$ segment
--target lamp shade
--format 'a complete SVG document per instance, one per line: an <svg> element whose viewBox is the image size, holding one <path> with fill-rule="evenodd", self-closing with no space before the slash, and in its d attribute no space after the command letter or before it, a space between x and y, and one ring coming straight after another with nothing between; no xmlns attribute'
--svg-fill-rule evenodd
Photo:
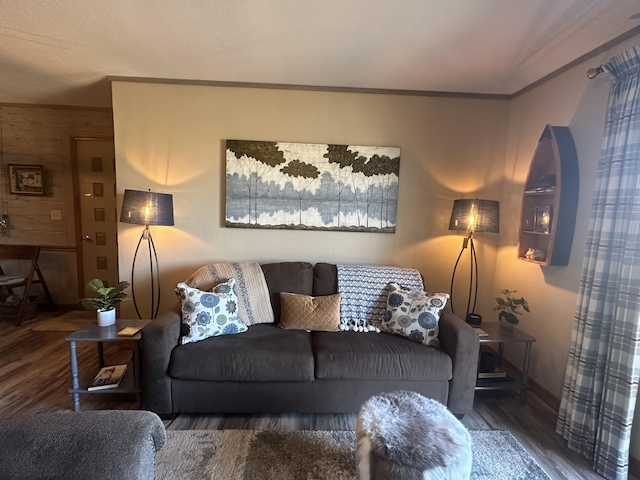
<svg viewBox="0 0 640 480"><path fill-rule="evenodd" d="M173 208L172 195L147 191L125 190L121 212L120 222L143 225L150 225L169 226L174 225Z"/></svg>
<svg viewBox="0 0 640 480"><path fill-rule="evenodd" d="M461 231L499 233L499 202L491 200L467 199L459 199L454 201L448 230Z"/></svg>

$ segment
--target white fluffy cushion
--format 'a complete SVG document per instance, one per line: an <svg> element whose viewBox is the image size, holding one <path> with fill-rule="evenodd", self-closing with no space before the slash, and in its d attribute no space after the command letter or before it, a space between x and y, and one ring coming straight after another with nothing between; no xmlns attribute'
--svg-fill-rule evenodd
<svg viewBox="0 0 640 480"><path fill-rule="evenodd" d="M414 392L404 391L394 391L374 396L365 403L359 412L356 430L356 463L359 479L448 479L455 480L469 479L471 475L473 457L471 436L466 428L443 404Z"/></svg>
<svg viewBox="0 0 640 480"><path fill-rule="evenodd" d="M441 311L445 306L450 294L428 292L417 290L406 289L396 283L390 283L386 314L380 327L381 331L402 335L412 340L429 346L440 347L438 338L439 328L438 324Z"/></svg>
<svg viewBox="0 0 640 480"><path fill-rule="evenodd" d="M180 339L181 344L196 342L214 336L241 333L246 331L247 327L238 316L238 300L235 285L235 281L232 277L226 282L216 285L211 292L202 291L196 288L189 287L186 283L179 283L176 288L176 292L182 302L182 335Z"/></svg>

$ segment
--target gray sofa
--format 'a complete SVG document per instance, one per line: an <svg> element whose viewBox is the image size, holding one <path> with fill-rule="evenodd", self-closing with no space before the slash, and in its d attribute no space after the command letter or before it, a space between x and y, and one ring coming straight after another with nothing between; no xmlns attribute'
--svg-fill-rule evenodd
<svg viewBox="0 0 640 480"><path fill-rule="evenodd" d="M253 325L243 334L214 337L194 343L179 345L181 326L180 305L160 316L142 329L143 353L143 392L146 408L159 414L169 416L179 413L285 413L293 412L324 413L357 412L365 401L373 395L392 390L411 390L442 402L456 415L472 412L479 346L477 334L471 327L447 309L443 310L440 319L440 348L430 347L398 336L385 333L327 332L323 331L285 330L276 327L280 313L279 292L286 292L317 296L337 293L337 266L329 263L282 262L261 265L267 283L276 323Z"/></svg>
<svg viewBox="0 0 640 480"><path fill-rule="evenodd" d="M165 426L156 414L146 411L89 411L85 412L69 412L14 416L10 418L0 419L0 478L4 480L60 479L69 480L153 480L155 473L155 455L164 445L166 438Z"/></svg>

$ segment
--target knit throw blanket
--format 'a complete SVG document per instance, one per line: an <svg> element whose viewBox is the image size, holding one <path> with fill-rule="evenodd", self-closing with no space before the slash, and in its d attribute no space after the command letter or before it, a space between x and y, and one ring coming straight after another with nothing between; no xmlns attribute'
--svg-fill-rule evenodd
<svg viewBox="0 0 640 480"><path fill-rule="evenodd" d="M388 286L389 282L395 282L406 288L422 290L423 286L421 275L417 270L386 266L337 264L338 278L338 291L341 295L341 330L370 331L380 332L378 327L383 320L387 308Z"/></svg>
<svg viewBox="0 0 640 480"><path fill-rule="evenodd" d="M207 292L220 283L225 282L231 278L235 279L238 298L238 315L247 326L263 323L274 323L274 317L267 285L262 269L258 263L252 262L248 263L217 263L206 265L200 268L185 281L187 285Z"/></svg>

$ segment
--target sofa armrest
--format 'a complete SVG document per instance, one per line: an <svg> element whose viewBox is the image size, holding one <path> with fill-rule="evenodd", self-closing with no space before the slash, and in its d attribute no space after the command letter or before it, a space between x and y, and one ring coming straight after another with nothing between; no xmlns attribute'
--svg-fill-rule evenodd
<svg viewBox="0 0 640 480"><path fill-rule="evenodd" d="M142 382L144 403L146 408L160 415L172 414L171 377L167 374L172 350L179 344L181 324L180 304L176 304L174 308L162 314L143 328L142 333Z"/></svg>
<svg viewBox="0 0 640 480"><path fill-rule="evenodd" d="M449 310L446 309L442 311L439 323L439 338L442 349L451 356L453 374L449 388L448 407L454 414L463 415L469 413L473 410L473 406L477 373L477 366L479 351L479 343L477 334L472 327Z"/></svg>
<svg viewBox="0 0 640 480"><path fill-rule="evenodd" d="M165 428L159 417L150 411L115 411L64 412L17 416L0 419L0 478L8 479L62 478L72 480L143 479L154 480L155 455L164 445L166 438Z"/></svg>

